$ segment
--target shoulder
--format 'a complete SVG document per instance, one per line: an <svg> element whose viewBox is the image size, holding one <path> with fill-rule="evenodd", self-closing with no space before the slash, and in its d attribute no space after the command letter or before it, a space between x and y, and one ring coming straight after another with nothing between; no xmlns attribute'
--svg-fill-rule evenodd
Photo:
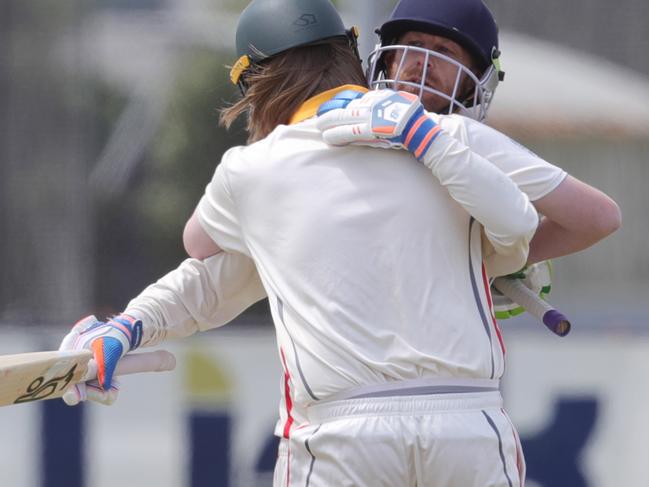
<svg viewBox="0 0 649 487"><path fill-rule="evenodd" d="M471 151L486 159L508 175L533 201L547 194L557 187L566 176L566 172L559 167L545 160L523 145L495 129L475 120L459 115L453 114L440 116L439 121L441 127L449 134L469 147Z"/></svg>
<svg viewBox="0 0 649 487"><path fill-rule="evenodd" d="M293 125L281 125L277 127L266 137L253 143L243 146L236 146L229 149L223 154L215 174L220 174L219 178L227 180L230 186L241 184L252 184L253 181L267 178L274 174L289 170L287 162L305 159L305 155L327 147L315 125L310 119L301 123Z"/></svg>
<svg viewBox="0 0 649 487"><path fill-rule="evenodd" d="M450 134L462 138L464 142L470 145L478 147L491 146L499 148L503 148L519 150L525 152L530 156L539 157L528 148L524 146L507 135L488 125L468 117L457 114L441 115L439 121L441 127Z"/></svg>
<svg viewBox="0 0 649 487"><path fill-rule="evenodd" d="M310 119L293 125L279 125L268 135L264 138L248 145L234 147L225 152L221 160L229 165L244 165L248 163L252 164L258 162L270 162L272 158L277 157L281 158L286 152L301 151L307 150L313 146L325 146L320 132L315 125L315 119Z"/></svg>
<svg viewBox="0 0 649 487"><path fill-rule="evenodd" d="M261 169L269 151L266 138L262 140L245 146L235 146L228 149L222 156L214 174L229 180L236 180Z"/></svg>

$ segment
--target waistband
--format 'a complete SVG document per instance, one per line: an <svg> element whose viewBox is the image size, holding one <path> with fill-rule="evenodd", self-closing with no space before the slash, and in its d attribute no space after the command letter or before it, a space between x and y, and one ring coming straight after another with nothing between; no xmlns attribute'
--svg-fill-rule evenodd
<svg viewBox="0 0 649 487"><path fill-rule="evenodd" d="M471 392L425 395L381 397L359 398L330 401L315 403L307 408L308 423L317 424L331 420L354 416L409 415L424 415L439 412L455 412L496 408L503 408L503 400L499 390L484 392Z"/></svg>
<svg viewBox="0 0 649 487"><path fill-rule="evenodd" d="M372 398L402 396L421 396L445 394L488 392L499 391L500 384L498 379L456 378L418 378L420 379L403 380L362 386L345 390L327 397L325 401L332 401L348 399Z"/></svg>

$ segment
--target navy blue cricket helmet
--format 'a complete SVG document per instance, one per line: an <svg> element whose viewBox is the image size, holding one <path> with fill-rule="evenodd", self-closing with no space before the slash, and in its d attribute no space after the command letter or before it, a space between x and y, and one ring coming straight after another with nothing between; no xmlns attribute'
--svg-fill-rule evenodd
<svg viewBox="0 0 649 487"><path fill-rule="evenodd" d="M394 87L411 84L399 79L398 73L388 74L382 59L387 51L401 50L404 56L409 51L427 51L425 55L457 64L459 69L475 83L476 89L460 98L455 92L451 94L441 93L425 85L423 75L419 93L430 91L449 100L449 113L456 112L483 120L498 82L503 79L504 74L500 69L498 39L498 28L492 14L482 0L400 0L389 18L377 31L380 37L380 46L370 56L369 82L372 87ZM436 52L414 47L400 46L398 42L401 36L408 31L414 31L437 35L453 40L466 49L471 55L474 61L474 71Z"/></svg>

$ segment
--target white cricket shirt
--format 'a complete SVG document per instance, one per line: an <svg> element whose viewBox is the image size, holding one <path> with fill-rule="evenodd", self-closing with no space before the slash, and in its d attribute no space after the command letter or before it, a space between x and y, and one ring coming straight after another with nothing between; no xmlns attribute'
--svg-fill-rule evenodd
<svg viewBox="0 0 649 487"><path fill-rule="evenodd" d="M285 370L290 402L300 407L364 385L431 378L496 379L502 375L504 346L492 312L488 284L481 253L481 226L466 209L484 208L493 221L481 221L488 232L492 225L504 241L527 245L537 218L527 198L496 166L455 144L453 150L440 151L453 155L458 176L454 179L453 164L447 163L439 179L405 151L378 150L364 147L329 147L323 142L312 118L293 125L277 127L267 138L246 147L235 147L225 154L197 209L202 227L223 250L242 253L253 258L268 297L277 332L279 352ZM461 194L463 206L451 197L441 180ZM320 97L306 104L319 106Z"/></svg>

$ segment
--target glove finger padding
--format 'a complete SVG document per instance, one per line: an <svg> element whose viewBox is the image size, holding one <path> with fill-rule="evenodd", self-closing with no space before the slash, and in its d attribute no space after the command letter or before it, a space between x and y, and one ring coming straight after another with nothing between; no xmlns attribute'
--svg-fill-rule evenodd
<svg viewBox="0 0 649 487"><path fill-rule="evenodd" d="M85 380L90 382L83 382L69 388L64 395L64 401L69 405L74 405L86 400L90 400L104 404L111 404L117 399L117 389L113 376L118 362L125 354L139 346L142 335L142 322L123 314L113 318L106 322L99 321L93 316L89 316L79 321L63 339L59 348L61 350L80 350L85 349L93 351L93 359L89 362L87 374Z"/></svg>
<svg viewBox="0 0 649 487"><path fill-rule="evenodd" d="M511 274L505 277L512 279L519 279L531 290L545 300L551 290L552 268L551 260L546 260L526 267L515 273ZM497 319L505 319L519 315L525 312L524 308L501 293L493 286L491 287L493 302L494 312Z"/></svg>
<svg viewBox="0 0 649 487"><path fill-rule="evenodd" d="M316 122L317 128L322 131L323 140L328 144L337 146L350 144L358 141L360 133L363 138L373 141L373 137L369 132L369 128L366 122L368 118L367 114L368 108L353 108L349 108L332 110L319 117Z"/></svg>
<svg viewBox="0 0 649 487"><path fill-rule="evenodd" d="M340 108L325 112L316 119L316 126L319 130L323 131L343 125L348 125L367 124L371 111L370 107L364 106L359 106L359 99L351 102L346 108Z"/></svg>
<svg viewBox="0 0 649 487"><path fill-rule="evenodd" d="M112 405L117 399L119 392L119 382L114 380L109 390L102 389L97 380L86 382L82 382L69 387L62 397L63 401L69 406L74 406L87 400L106 405Z"/></svg>
<svg viewBox="0 0 649 487"><path fill-rule="evenodd" d="M86 383L87 400L100 403L106 405L112 405L116 400L119 393L119 381L114 378L112 385L108 390L104 390L97 381L91 381Z"/></svg>
<svg viewBox="0 0 649 487"><path fill-rule="evenodd" d="M328 144L333 146L356 145L377 147L384 148L400 148L395 146L389 140L375 137L366 123L353 125L343 125L335 126L329 129L324 130L322 134L323 140Z"/></svg>

